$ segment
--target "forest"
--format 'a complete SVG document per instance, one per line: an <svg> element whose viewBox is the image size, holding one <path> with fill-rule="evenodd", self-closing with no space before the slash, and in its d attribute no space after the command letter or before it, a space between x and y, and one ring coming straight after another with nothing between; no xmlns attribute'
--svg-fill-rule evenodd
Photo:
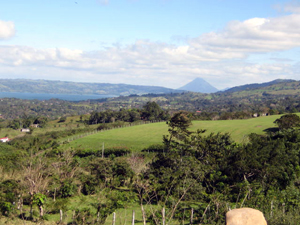
<svg viewBox="0 0 300 225"><path fill-rule="evenodd" d="M31 223L58 224L111 224L112 213L134 209L138 213L135 224L224 224L224 215L230 209L242 207L253 207L263 212L269 224L299 224L300 169L299 162L300 118L295 114L286 114L273 121L276 128L272 127L263 135L249 134L248 141L240 143L234 142L229 133L207 133L203 128L192 132L190 128L196 115L186 111L178 111L171 114L164 110L155 102L149 102L140 109L133 110L105 111L93 112L87 116L80 116L74 128L67 127L58 131L49 130L50 119L35 121L39 118L29 120L28 124L45 124L22 136L17 136L7 143L0 143L0 162L1 166L0 189L0 222L11 224ZM121 123L130 125L140 121L151 121L153 120L166 121L168 133L161 137L161 144L150 145L136 152L126 146L106 147L99 145L97 149L71 147L65 148L67 142L61 142L61 138L96 130L106 130ZM61 117L55 121L58 125L66 123L67 117ZM124 218L117 223L127 224ZM17 126L3 129L19 129ZM23 126L27 120L20 120ZM44 134L38 130L47 130Z"/></svg>

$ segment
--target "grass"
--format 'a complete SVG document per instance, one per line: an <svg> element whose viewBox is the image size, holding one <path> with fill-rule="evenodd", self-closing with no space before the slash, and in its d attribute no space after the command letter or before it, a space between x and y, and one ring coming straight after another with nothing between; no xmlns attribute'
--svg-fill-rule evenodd
<svg viewBox="0 0 300 225"><path fill-rule="evenodd" d="M136 152L152 144L162 143L162 136L167 133L167 125L163 122L161 123L157 123L147 124L135 126L109 130L90 135L80 139L75 140L63 146L69 148L76 148L97 149L101 149L104 142L105 147L125 146L131 149Z"/></svg>
<svg viewBox="0 0 300 225"><path fill-rule="evenodd" d="M162 136L168 134L168 128L165 122L156 123L122 128L101 132L84 137L73 141L68 144L64 145L64 148L70 148L101 149L104 142L105 147L125 146L132 149L133 152L138 152L150 145L162 143ZM251 133L264 134L266 129L277 127L273 122L282 115L275 115L242 120L229 120L207 121L194 121L191 130L195 131L198 129L206 129L206 134L212 133L229 133L234 141L240 143L247 141L247 135Z"/></svg>
<svg viewBox="0 0 300 225"><path fill-rule="evenodd" d="M251 133L264 134L266 133L265 129L278 127L273 123L277 118L279 118L283 115L274 115L272 116L268 116L248 119L242 120L228 120L206 121L193 121L193 125L191 130L204 129L208 131L205 133L219 133L217 132L225 133L229 133L235 142L241 143L247 140L247 136Z"/></svg>

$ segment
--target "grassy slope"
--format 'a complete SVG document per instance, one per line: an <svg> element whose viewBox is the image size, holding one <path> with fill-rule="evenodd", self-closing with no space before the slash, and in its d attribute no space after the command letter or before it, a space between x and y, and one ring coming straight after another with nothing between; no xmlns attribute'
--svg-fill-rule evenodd
<svg viewBox="0 0 300 225"><path fill-rule="evenodd" d="M233 140L240 143L244 141L245 141L246 136L251 133L264 134L265 132L264 130L269 128L276 127L276 126L273 122L282 115L275 115L273 116L261 117L243 120L228 120L206 121L194 121L193 124L192 130L201 129L206 129L208 134L209 133L213 132L215 133L219 132L223 133L228 132L231 136Z"/></svg>
<svg viewBox="0 0 300 225"><path fill-rule="evenodd" d="M104 142L106 147L119 146L126 146L130 148L134 151L138 151L152 144L162 143L162 135L167 134L168 126L164 123L159 123L135 126L106 131L84 137L71 142L64 147L70 148L101 149L103 144ZM208 133L214 132L215 133L220 132L224 133L226 132L230 133L234 141L239 142L243 142L248 134L253 133L263 134L265 129L275 127L274 121L282 115L277 115L273 116L262 117L244 120L238 120L198 121L194 121L191 130L206 129Z"/></svg>
<svg viewBox="0 0 300 225"><path fill-rule="evenodd" d="M102 143L104 143L106 147L121 146L125 146L130 148L134 151L139 151L143 148L153 144L162 143L162 136L167 133L167 125L164 123L156 123L152 124L148 124L110 130L87 136L83 138L72 141L70 144L64 147L73 147L91 149L102 149Z"/></svg>

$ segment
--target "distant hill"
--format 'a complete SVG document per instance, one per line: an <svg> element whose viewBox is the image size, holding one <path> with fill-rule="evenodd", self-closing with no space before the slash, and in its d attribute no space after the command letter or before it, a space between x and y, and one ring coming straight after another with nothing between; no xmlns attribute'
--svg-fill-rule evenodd
<svg viewBox="0 0 300 225"><path fill-rule="evenodd" d="M196 78L192 81L182 87L178 88L178 90L182 90L194 92L209 93L213 93L218 91L218 89L217 89L211 85L203 79L198 77L199 78Z"/></svg>
<svg viewBox="0 0 300 225"><path fill-rule="evenodd" d="M10 92L33 93L61 94L65 94L98 95L124 95L139 94L137 95L152 93L156 94L173 93L183 92L178 90L163 87L153 86L132 85L124 84L95 83L72 82L64 81L37 80L23 79L0 79L0 92Z"/></svg>
<svg viewBox="0 0 300 225"><path fill-rule="evenodd" d="M295 80L289 79L277 79L270 82L260 83L246 84L248 85L237 86L223 91L225 92L237 92L239 91L252 90L267 87L275 84L286 83L295 82Z"/></svg>

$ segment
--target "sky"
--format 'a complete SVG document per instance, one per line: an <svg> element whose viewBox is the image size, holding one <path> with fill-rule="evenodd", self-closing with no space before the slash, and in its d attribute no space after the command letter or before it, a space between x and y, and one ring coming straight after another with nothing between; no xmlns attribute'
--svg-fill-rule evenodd
<svg viewBox="0 0 300 225"><path fill-rule="evenodd" d="M198 77L202 78L219 89L252 83L260 83L279 79L291 79L300 80L300 1L288 0L143 0L10 0L1 2L0 11L0 78L58 80L80 82L105 83L121 83L139 85L161 86L171 88L178 88Z"/></svg>

